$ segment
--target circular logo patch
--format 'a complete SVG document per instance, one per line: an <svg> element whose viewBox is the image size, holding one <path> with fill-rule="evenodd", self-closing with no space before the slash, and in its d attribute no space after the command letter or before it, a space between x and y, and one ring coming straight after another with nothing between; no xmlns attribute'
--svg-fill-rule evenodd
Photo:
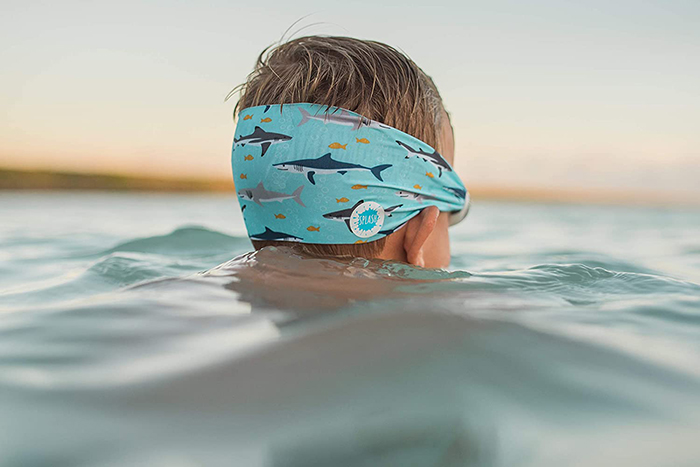
<svg viewBox="0 0 700 467"><path fill-rule="evenodd" d="M379 204L370 200L361 204L354 209L350 217L350 229L355 235L361 238L368 238L378 233L384 224L385 214L383 207Z"/></svg>

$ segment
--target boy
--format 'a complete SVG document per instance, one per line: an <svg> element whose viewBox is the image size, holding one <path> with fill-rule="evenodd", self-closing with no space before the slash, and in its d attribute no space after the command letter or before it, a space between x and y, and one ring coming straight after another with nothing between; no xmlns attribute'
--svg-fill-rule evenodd
<svg viewBox="0 0 700 467"><path fill-rule="evenodd" d="M469 195L451 166L454 159L453 129L434 82L410 59L385 43L346 37L307 36L293 40L261 53L247 81L233 90L242 93L233 113L239 112L232 156L233 172L249 235L256 249L271 245L294 245L303 252L317 256L365 257L400 261L423 267L447 267L450 260L448 226L463 219L469 208Z"/></svg>

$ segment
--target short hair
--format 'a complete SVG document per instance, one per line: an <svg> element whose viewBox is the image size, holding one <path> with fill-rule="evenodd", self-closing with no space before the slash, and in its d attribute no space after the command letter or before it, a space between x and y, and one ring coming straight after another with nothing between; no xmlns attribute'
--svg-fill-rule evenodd
<svg viewBox="0 0 700 467"><path fill-rule="evenodd" d="M439 151L444 105L433 80L406 55L385 43L342 36L311 35L291 40L275 46L270 45L261 52L252 71L245 82L235 87L228 95L227 99L239 91L240 97L234 108L234 118L240 110L253 106L305 102L347 109L396 128L421 140ZM375 257L381 253L386 242L385 237L375 241L359 244L314 244L271 241L251 241L256 249L271 245L278 246L293 246L303 252L314 256Z"/></svg>

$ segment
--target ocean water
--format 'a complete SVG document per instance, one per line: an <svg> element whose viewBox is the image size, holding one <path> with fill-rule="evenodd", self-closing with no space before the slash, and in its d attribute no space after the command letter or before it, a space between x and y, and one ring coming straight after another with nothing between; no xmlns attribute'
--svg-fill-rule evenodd
<svg viewBox="0 0 700 467"><path fill-rule="evenodd" d="M649 208L475 201L467 220L451 230L453 259L449 270L425 270L389 262L303 258L281 247L252 252L233 195L196 195L0 192L0 466L590 466L698 466L700 457L700 211L688 208Z"/></svg>

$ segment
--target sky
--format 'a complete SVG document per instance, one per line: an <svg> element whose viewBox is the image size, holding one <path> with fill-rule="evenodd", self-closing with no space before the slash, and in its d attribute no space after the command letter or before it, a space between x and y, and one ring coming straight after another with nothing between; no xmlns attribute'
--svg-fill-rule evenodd
<svg viewBox="0 0 700 467"><path fill-rule="evenodd" d="M164 177L231 177L230 158L235 100L223 101L233 87L245 81L262 49L277 41L292 24L301 19L284 38L314 34L341 35L386 42L407 54L436 82L455 129L457 170L467 185L542 188L601 189L675 194L700 198L700 6L699 0L463 1L444 2L386 1L323 2L319 1L109 1L4 1L0 21L0 167L117 173Z"/></svg>

